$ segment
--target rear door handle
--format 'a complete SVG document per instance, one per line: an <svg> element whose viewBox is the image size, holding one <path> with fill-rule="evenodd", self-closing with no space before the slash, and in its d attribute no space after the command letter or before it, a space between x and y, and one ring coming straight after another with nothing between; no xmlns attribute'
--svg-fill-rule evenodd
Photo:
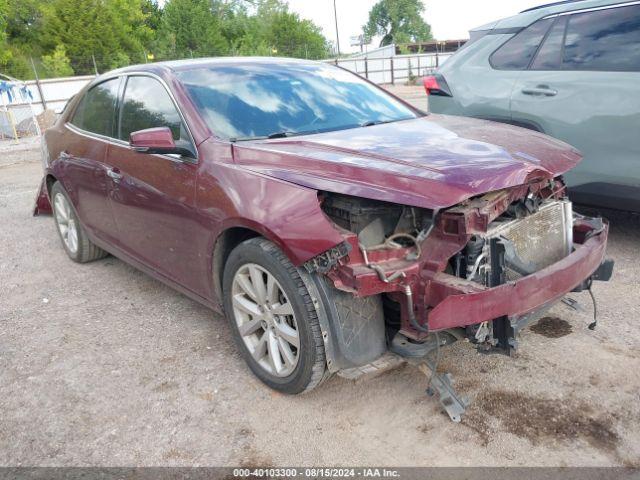
<svg viewBox="0 0 640 480"><path fill-rule="evenodd" d="M111 178L117 183L121 180L123 176L117 168L109 168L107 171L107 175Z"/></svg>
<svg viewBox="0 0 640 480"><path fill-rule="evenodd" d="M554 96L558 94L557 90L552 89L548 87L539 86L534 88L526 88L522 89L522 93L527 95L550 96Z"/></svg>

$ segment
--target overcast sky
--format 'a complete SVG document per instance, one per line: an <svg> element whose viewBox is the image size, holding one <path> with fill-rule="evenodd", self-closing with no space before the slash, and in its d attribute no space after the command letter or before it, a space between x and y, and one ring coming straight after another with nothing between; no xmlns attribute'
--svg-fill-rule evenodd
<svg viewBox="0 0 640 480"><path fill-rule="evenodd" d="M425 7L424 18L431 26L434 37L439 40L448 40L468 38L468 31L473 28L495 20L513 15L527 8L549 2L548 0L424 0ZM341 52L351 52L359 49L349 46L349 37L361 34L362 26L367 22L369 10L378 0L335 0L337 9ZM322 28L326 37L335 42L336 37L333 4L333 0L287 0L291 9L296 12L302 17L313 21Z"/></svg>

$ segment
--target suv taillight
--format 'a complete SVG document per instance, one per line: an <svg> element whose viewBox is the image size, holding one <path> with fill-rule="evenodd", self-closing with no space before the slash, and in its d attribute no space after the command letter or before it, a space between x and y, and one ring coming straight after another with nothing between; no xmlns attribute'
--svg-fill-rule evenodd
<svg viewBox="0 0 640 480"><path fill-rule="evenodd" d="M427 95L431 95L446 96L451 97L452 95L449 87L443 76L439 74L436 74L424 77L423 81L424 85Z"/></svg>

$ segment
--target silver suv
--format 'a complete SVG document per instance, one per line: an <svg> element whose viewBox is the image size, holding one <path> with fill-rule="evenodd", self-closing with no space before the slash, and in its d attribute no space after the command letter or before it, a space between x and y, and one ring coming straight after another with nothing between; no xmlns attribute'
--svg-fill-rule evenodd
<svg viewBox="0 0 640 480"><path fill-rule="evenodd" d="M571 144L582 151L585 161L565 175L574 201L590 205L640 211L640 1L573 0L541 6L473 30L467 45L447 61L434 76L424 78L430 109L434 113L470 116L508 123L543 132Z"/></svg>

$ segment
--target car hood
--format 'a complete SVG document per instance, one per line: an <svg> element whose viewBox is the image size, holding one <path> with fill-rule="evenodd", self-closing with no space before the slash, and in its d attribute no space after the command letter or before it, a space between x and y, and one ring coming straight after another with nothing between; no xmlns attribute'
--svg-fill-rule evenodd
<svg viewBox="0 0 640 480"><path fill-rule="evenodd" d="M274 140L242 142L234 144L234 161L238 165L256 172L315 189L432 209L449 207L471 197L491 191L520 185L536 179L552 178L565 172L577 164L582 158L577 150L564 143L534 131L482 120L433 114L421 118L367 127Z"/></svg>

